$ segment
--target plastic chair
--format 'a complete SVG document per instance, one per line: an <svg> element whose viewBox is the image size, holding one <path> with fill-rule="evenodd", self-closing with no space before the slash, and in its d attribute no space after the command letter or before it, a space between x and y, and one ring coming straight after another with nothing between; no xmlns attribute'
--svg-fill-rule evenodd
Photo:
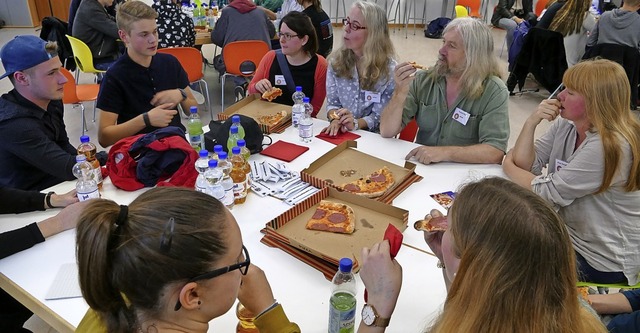
<svg viewBox="0 0 640 333"><path fill-rule="evenodd" d="M224 90L225 80L227 76L247 77L252 77L254 74L261 60L269 50L269 46L265 42L258 40L248 40L244 41L238 41L227 44L222 51L223 61L227 71L221 76L222 98L221 97L222 113L224 110Z"/></svg>
<svg viewBox="0 0 640 333"><path fill-rule="evenodd" d="M480 12L481 2L480 0L458 0L455 6L459 5L468 8L468 16L474 17L477 18L482 18L482 16Z"/></svg>
<svg viewBox="0 0 640 333"><path fill-rule="evenodd" d="M88 46L82 41L74 37L68 35L64 35L68 38L74 55L75 62L79 70L85 73L91 73L95 74L107 72L106 71L97 69L94 67L93 60L93 56ZM79 79L79 72L77 69L75 73L75 77L76 83Z"/></svg>
<svg viewBox="0 0 640 333"><path fill-rule="evenodd" d="M157 49L159 53L170 54L177 58L180 63L187 74L189 82L192 83L198 82L201 91L205 97L206 104L212 118L213 120L213 111L211 107L211 102L207 83L204 79L202 56L200 51L192 47L176 47L172 48ZM202 89L204 84L204 90Z"/></svg>
<svg viewBox="0 0 640 333"><path fill-rule="evenodd" d="M535 14L539 17L540 17L546 6L548 2L548 0L537 0L535 7Z"/></svg>
<svg viewBox="0 0 640 333"><path fill-rule="evenodd" d="M467 17L469 16L469 12L468 12L467 8L461 5L456 5L455 8L456 18Z"/></svg>
<svg viewBox="0 0 640 333"><path fill-rule="evenodd" d="M96 106L95 103L98 95L100 84L85 84L77 85L73 75L66 68L59 68L67 80L67 81L63 86L63 104L73 104L73 107L80 106L81 108L81 115L83 127L82 134L84 134L87 129L85 117L85 108L82 102L93 101L94 123L95 121Z"/></svg>
<svg viewBox="0 0 640 333"><path fill-rule="evenodd" d="M412 119L399 134L398 137L399 139L404 140L410 142L414 142L418 129L418 125L415 119Z"/></svg>

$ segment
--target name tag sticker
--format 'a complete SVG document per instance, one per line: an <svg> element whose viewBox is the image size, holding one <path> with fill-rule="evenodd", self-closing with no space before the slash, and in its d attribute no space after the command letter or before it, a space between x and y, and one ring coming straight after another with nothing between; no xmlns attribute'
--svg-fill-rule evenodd
<svg viewBox="0 0 640 333"><path fill-rule="evenodd" d="M456 108L453 114L452 118L456 121L466 126L467 123L469 119L470 115L469 113L459 108Z"/></svg>
<svg viewBox="0 0 640 333"><path fill-rule="evenodd" d="M365 91L365 101L368 102L376 103L380 103L380 97L381 99L380 93L378 93L370 91Z"/></svg>
<svg viewBox="0 0 640 333"><path fill-rule="evenodd" d="M555 164L555 172L557 172L561 169L567 166L568 164L568 162L558 159L556 159Z"/></svg>
<svg viewBox="0 0 640 333"><path fill-rule="evenodd" d="M283 86L286 85L286 81L284 77L284 75L275 75L275 85L279 86Z"/></svg>

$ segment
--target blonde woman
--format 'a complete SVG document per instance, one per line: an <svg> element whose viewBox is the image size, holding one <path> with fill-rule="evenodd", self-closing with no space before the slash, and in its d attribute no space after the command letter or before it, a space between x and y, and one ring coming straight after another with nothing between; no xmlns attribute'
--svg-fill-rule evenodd
<svg viewBox="0 0 640 333"><path fill-rule="evenodd" d="M640 162L640 123L629 109L630 89L628 79L622 66L608 60L584 61L568 69L563 78L566 89L559 94L557 99L544 100L526 121L514 148L507 155L503 163L504 172L515 182L533 191L552 204L564 220L572 240L579 265L580 279L601 283L637 283L640 270ZM549 130L539 139L534 142L534 130L543 120L554 121ZM548 170L546 175L541 174L544 167Z"/></svg>
<svg viewBox="0 0 640 333"><path fill-rule="evenodd" d="M364 129L374 132L378 132L381 112L390 99L394 89L393 71L396 65L393 46L389 36L386 13L382 8L372 2L357 1L352 7L344 22L343 45L330 56L326 82L327 90L327 108L328 114L337 116L323 132L333 135L343 132Z"/></svg>

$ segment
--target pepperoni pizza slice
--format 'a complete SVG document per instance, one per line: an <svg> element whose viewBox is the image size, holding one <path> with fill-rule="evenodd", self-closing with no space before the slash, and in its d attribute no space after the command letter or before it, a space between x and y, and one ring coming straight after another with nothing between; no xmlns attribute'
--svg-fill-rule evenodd
<svg viewBox="0 0 640 333"><path fill-rule="evenodd" d="M283 93L281 89L276 87L272 87L272 88L266 91L262 94L262 98L267 100L270 102L274 99L283 94L281 93Z"/></svg>
<svg viewBox="0 0 640 333"><path fill-rule="evenodd" d="M420 220L414 223L414 228L419 231L426 231L430 232L437 231L446 231L448 228L448 221L446 216L431 217L429 214L424 220Z"/></svg>
<svg viewBox="0 0 640 333"><path fill-rule="evenodd" d="M345 204L322 200L319 204L312 218L306 223L306 229L349 234L353 233L355 229L355 215L352 208Z"/></svg>
<svg viewBox="0 0 640 333"><path fill-rule="evenodd" d="M378 197L382 195L390 188L394 185L395 181L393 175L389 169L386 166L365 177L338 186L345 191L371 198Z"/></svg>

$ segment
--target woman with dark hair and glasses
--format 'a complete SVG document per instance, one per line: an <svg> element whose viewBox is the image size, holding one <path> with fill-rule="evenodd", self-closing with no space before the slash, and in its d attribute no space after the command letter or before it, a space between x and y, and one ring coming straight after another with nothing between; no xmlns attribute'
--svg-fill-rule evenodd
<svg viewBox="0 0 640 333"><path fill-rule="evenodd" d="M184 188L154 188L142 194L128 206L118 206L114 201L97 199L88 205L79 219L77 230L77 253L80 286L84 298L91 308L79 326L77 332L207 332L211 320L226 313L234 304L237 298L250 312L258 314L254 323L261 330L276 332L300 332L298 325L289 322L281 306L275 301L268 282L262 270L250 263L249 254L243 244L239 227L233 216L219 201L208 195Z"/></svg>
<svg viewBox="0 0 640 333"><path fill-rule="evenodd" d="M323 56L316 54L318 47L316 32L310 19L307 15L300 12L292 11L281 19L278 34L280 41L281 49L268 52L262 59L248 88L249 94L262 93L274 87L282 89L284 93L272 102L288 105L293 105L292 95L295 91L295 86L301 86L305 96L310 98L313 109L312 117L316 115L321 107L326 96L326 81L327 61Z"/></svg>

